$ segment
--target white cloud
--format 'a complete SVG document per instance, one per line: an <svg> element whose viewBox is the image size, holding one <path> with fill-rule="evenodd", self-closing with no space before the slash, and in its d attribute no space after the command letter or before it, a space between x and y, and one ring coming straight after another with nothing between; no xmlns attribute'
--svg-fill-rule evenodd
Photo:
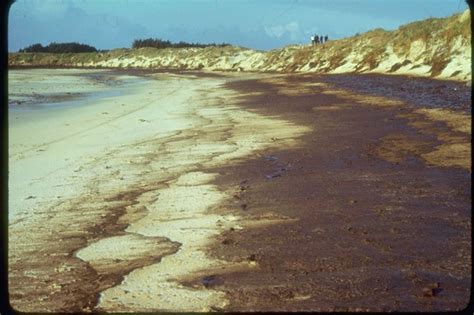
<svg viewBox="0 0 474 315"><path fill-rule="evenodd" d="M270 27L265 26L265 31L268 36L275 38L280 38L285 35L288 34L291 39L294 40L301 38L301 33L298 22L294 21L287 24L283 25L270 26Z"/></svg>

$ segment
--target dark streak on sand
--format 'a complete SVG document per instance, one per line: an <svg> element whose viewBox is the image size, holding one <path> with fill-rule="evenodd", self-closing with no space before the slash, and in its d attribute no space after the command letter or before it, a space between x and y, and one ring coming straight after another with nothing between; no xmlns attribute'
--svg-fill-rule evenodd
<svg viewBox="0 0 474 315"><path fill-rule="evenodd" d="M40 223L32 228L30 224L28 232L35 236L35 241L21 244L15 244L15 251L10 254L9 287L9 292L16 292L9 297L14 303L14 308L28 312L35 311L39 309L51 312L91 312L97 304L100 292L120 283L125 275L131 271L160 261L163 256L176 252L179 248L180 244L161 238L156 240L168 245L168 249L149 257L127 261L116 262L98 272L87 263L74 256L75 252L98 240L113 236L124 235L124 230L130 223L140 219L147 213L146 208L137 208L133 207L137 202L137 198L146 192L162 188L164 184L157 183L144 187L131 187L126 193L120 192L106 196L88 196L46 209L51 215L47 232ZM74 222L73 226L64 225L64 218L67 214L74 217L69 221ZM62 220L55 223L55 212L61 212ZM44 257L44 260L32 259L22 259L26 257ZM17 228L15 234L11 238L21 234L21 228ZM41 244L49 244L48 247L37 247ZM26 273L34 271L32 275ZM104 200L107 204L103 205ZM35 278L32 282L31 277Z"/></svg>
<svg viewBox="0 0 474 315"><path fill-rule="evenodd" d="M375 153L383 138L394 133L425 144L422 150L432 150L439 141L407 125L397 114L412 112L410 107L380 107L360 104L319 93L322 87L314 87L314 95L287 96L276 93L277 86L255 80L228 83L227 87L243 93L259 91L262 95L243 98L240 106L264 115L279 116L298 124L312 127L314 131L302 137L303 148L264 152L245 162L216 170L223 174L213 183L221 187L238 187L240 182L247 182L245 191L221 208L247 218L271 211L279 215L297 218L296 222L246 230L230 230L221 235L209 251L211 255L231 261L247 260L252 256L259 266L257 270L220 275L215 289L225 291L231 303L226 311L440 311L464 309L469 301L471 274L471 173L463 169L429 167L417 155L407 154L396 164L382 159ZM283 163L291 164L292 168L269 182L265 176L276 171L274 163L264 158L271 155ZM307 75L287 77L292 84L321 81L320 77ZM324 107L342 103L339 110L314 111L313 107ZM425 294L433 282L439 284L435 296ZM446 126L438 126L450 133ZM246 204L244 212L240 205Z"/></svg>
<svg viewBox="0 0 474 315"><path fill-rule="evenodd" d="M321 81L337 85L346 90L355 91L388 97L408 102L413 106L427 108L446 108L466 112L470 112L471 108L471 87L465 84L459 82L444 80L434 80L429 78L402 76L398 75L394 76L388 76L373 74L365 74L361 76L360 74L336 74L334 75L325 75L320 77Z"/></svg>

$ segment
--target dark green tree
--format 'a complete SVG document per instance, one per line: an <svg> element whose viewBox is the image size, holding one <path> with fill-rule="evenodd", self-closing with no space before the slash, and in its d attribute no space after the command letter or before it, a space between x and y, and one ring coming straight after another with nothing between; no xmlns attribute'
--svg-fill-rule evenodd
<svg viewBox="0 0 474 315"><path fill-rule="evenodd" d="M182 41L175 43L170 42L172 41L166 40L149 38L147 39L138 39L134 40L132 44L132 48L152 47L160 49L169 48L181 48L196 47L200 48L209 47L221 47L228 46L230 45L225 43L219 44L213 43L209 44L189 43Z"/></svg>
<svg viewBox="0 0 474 315"><path fill-rule="evenodd" d="M44 47L40 44L35 44L19 50L19 52L33 52L37 53L37 52L60 53L74 53L93 52L97 52L96 48L91 46L74 42L64 43L57 43L53 42L48 45Z"/></svg>

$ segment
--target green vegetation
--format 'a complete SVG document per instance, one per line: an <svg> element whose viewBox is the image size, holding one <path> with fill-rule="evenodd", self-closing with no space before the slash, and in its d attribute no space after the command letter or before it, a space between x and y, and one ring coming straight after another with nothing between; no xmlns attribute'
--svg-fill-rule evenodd
<svg viewBox="0 0 474 315"><path fill-rule="evenodd" d="M76 53L93 52L97 52L97 48L87 45L74 42L64 43L57 43L53 42L46 46L43 46L39 43L31 45L25 48L19 50L20 53L24 52L31 53Z"/></svg>
<svg viewBox="0 0 474 315"><path fill-rule="evenodd" d="M177 43L173 43L168 40L166 40L147 38L149 39L140 39L134 40L133 45L132 43L132 48L136 48L151 47L160 49L169 48L188 48L192 47L194 48L217 47L221 47L230 46L230 44L224 43L219 44L213 43L209 44L189 43L181 41Z"/></svg>

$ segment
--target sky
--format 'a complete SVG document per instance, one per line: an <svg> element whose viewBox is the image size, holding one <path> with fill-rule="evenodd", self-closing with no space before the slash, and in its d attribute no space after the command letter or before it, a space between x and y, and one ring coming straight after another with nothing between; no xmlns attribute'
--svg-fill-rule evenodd
<svg viewBox="0 0 474 315"><path fill-rule="evenodd" d="M226 43L261 50L273 49L292 44L308 44L312 34L328 35L330 40L346 37L380 27L389 30L397 29L401 25L417 20L433 17L445 17L468 9L465 0L18 0L12 4L8 16L8 50L12 52L35 43L46 45L52 42L77 42L90 45L100 49L126 48L131 46L134 39L158 38L175 42L181 41L205 43Z"/></svg>

